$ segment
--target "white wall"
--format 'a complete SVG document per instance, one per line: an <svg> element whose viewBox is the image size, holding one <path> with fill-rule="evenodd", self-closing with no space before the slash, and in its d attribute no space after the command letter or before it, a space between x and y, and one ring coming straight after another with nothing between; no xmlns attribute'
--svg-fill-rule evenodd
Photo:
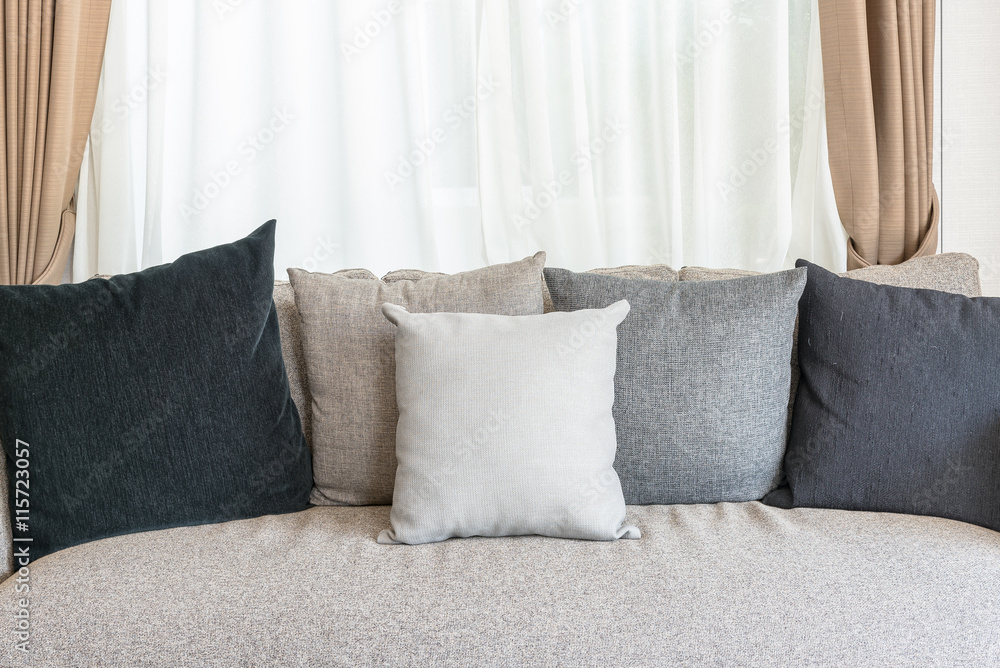
<svg viewBox="0 0 1000 668"><path fill-rule="evenodd" d="M1000 29L1000 3L995 0L939 0L938 12L941 36L938 42L941 71L936 90L939 107L935 114L939 142L935 157L935 179L942 205L941 252L964 251L980 259L984 295L1000 296L1000 41L996 38Z"/></svg>

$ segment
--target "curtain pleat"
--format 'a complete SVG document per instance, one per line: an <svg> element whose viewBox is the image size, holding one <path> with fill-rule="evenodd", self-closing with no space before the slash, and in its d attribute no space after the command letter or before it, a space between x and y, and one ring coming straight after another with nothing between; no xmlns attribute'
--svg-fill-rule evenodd
<svg viewBox="0 0 1000 668"><path fill-rule="evenodd" d="M3 6L3 83L4 121L0 126L0 139L4 147L0 168L0 282L4 284L58 283L63 274L74 233L75 217L72 201L96 98L103 57L111 0L5 0Z"/></svg>
<svg viewBox="0 0 1000 668"><path fill-rule="evenodd" d="M912 257L935 253L937 245L939 205L932 182L933 138L933 77L935 0L819 0L826 94L830 163L838 209L849 238L848 265L851 269L876 264L896 264Z"/></svg>

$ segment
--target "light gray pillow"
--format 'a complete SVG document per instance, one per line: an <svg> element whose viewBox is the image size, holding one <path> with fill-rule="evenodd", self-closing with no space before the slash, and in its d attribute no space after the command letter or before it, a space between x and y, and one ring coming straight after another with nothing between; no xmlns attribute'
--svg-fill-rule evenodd
<svg viewBox="0 0 1000 668"><path fill-rule="evenodd" d="M636 527L623 526L626 510L618 477L613 468L617 440L612 412L617 339L616 328L630 309L622 300L605 309L521 317L445 313L413 314L388 303L381 308L387 319L396 324L396 388L399 411L396 446L398 465L390 520L392 528L379 534L379 543L429 543L454 537L540 534L555 537L597 540L640 537Z"/></svg>
<svg viewBox="0 0 1000 668"><path fill-rule="evenodd" d="M542 313L542 271L545 255L541 252L528 259L452 275L430 275L418 280L401 280L389 283L353 272L343 275L312 273L299 269L288 269L301 326L302 341L311 406L311 437L314 485L309 502L318 505L390 505L396 468L395 449L396 410L394 368L394 329L379 311L383 303L392 303L420 312L441 311L525 315Z"/></svg>
<svg viewBox="0 0 1000 668"><path fill-rule="evenodd" d="M545 269L545 277L557 312L602 307L626 298L633 309L620 327L614 414L618 433L618 453L615 464L628 504L648 504L740 502L760 499L779 484L786 438L791 352L798 301L807 279L803 269L731 280L708 282L666 282L581 274L559 269Z"/></svg>

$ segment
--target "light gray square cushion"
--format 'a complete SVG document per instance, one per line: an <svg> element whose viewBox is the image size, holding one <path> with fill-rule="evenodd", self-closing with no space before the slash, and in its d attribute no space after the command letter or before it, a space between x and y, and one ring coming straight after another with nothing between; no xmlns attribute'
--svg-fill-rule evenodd
<svg viewBox="0 0 1000 668"><path fill-rule="evenodd" d="M573 273L562 269L545 269L545 278L557 311L602 307L626 298L633 309L620 327L614 413L617 426L618 454L615 463L628 504L711 503L760 499L779 484L785 447L793 328L806 276L802 269L717 282L662 282Z"/></svg>
<svg viewBox="0 0 1000 668"><path fill-rule="evenodd" d="M492 266L453 275L430 275L418 280L401 280L391 283L350 273L343 275L312 273L297 268L289 270L301 331L310 403L314 487L310 500L313 504L391 504L396 465L395 450L396 409L395 392L394 328L381 314L382 303L393 303L418 312L441 311L526 315L542 313L542 270L545 253L540 253L519 262Z"/></svg>
<svg viewBox="0 0 1000 668"><path fill-rule="evenodd" d="M449 313L414 314L388 303L381 310L396 327L396 390L399 418L396 439L397 467L390 528L379 535L378 542L419 544L441 541L452 537L528 535L597 540L640 537L635 527L622 527L626 510L619 480L613 468L616 446L615 422L612 415L617 337L616 328L630 310L626 302L620 301L604 309L519 317Z"/></svg>

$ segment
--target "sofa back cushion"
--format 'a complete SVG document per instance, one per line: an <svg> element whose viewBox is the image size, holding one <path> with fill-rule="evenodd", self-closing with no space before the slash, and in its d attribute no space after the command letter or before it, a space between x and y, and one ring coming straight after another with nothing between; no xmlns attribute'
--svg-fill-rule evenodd
<svg viewBox="0 0 1000 668"><path fill-rule="evenodd" d="M319 505L343 504L356 505L391 504L396 467L395 436L398 415L395 392L394 327L385 319L380 310L383 303L392 303L416 312L440 311L489 313L501 315L529 315L542 313L542 270L545 253L514 263L502 264L453 275L429 274L415 280L404 279L387 282L374 278L315 273L297 269L289 270L301 326L302 346L311 401L311 421L314 488L310 501Z"/></svg>
<svg viewBox="0 0 1000 668"><path fill-rule="evenodd" d="M757 500L779 483L785 445L792 337L798 300L806 279L802 269L720 282L665 282L576 273L560 269L545 269L546 279L556 311L601 308L624 298L633 308L620 327L614 410L619 447L615 463L628 504L712 503Z"/></svg>
<svg viewBox="0 0 1000 668"><path fill-rule="evenodd" d="M909 289L844 279L804 261L810 275L800 308L799 351L801 374L785 465L789 487L767 499L775 504L866 511L926 514L973 523L1000 531L1000 312L1000 298L971 298L934 290Z"/></svg>
<svg viewBox="0 0 1000 668"><path fill-rule="evenodd" d="M911 259L898 265L877 265L842 273L838 276L880 284L902 287L930 289L960 294L969 297L981 297L981 290L978 260L964 253L948 253ZM690 266L681 269L678 273L680 281L700 281L723 280L756 275L760 273L748 270L725 268L720 269ZM798 326L797 321L791 357L791 377L788 412L789 430L800 375L798 361Z"/></svg>
<svg viewBox="0 0 1000 668"><path fill-rule="evenodd" d="M273 297L273 220L243 240L182 256L172 263L136 273L59 286L1 286L0 291L0 436L6 453L11 506L16 508L15 539L30 539L30 559L83 542L120 534L302 510L306 506L312 478L308 451L288 388Z"/></svg>
<svg viewBox="0 0 1000 668"><path fill-rule="evenodd" d="M881 284L902 287L931 289L974 297L982 296L978 261L966 253L946 253L910 259L898 265L876 265L841 273L840 276ZM749 270L724 268L720 269L695 266L687 266L678 271L678 281L691 281L723 280L760 274Z"/></svg>

